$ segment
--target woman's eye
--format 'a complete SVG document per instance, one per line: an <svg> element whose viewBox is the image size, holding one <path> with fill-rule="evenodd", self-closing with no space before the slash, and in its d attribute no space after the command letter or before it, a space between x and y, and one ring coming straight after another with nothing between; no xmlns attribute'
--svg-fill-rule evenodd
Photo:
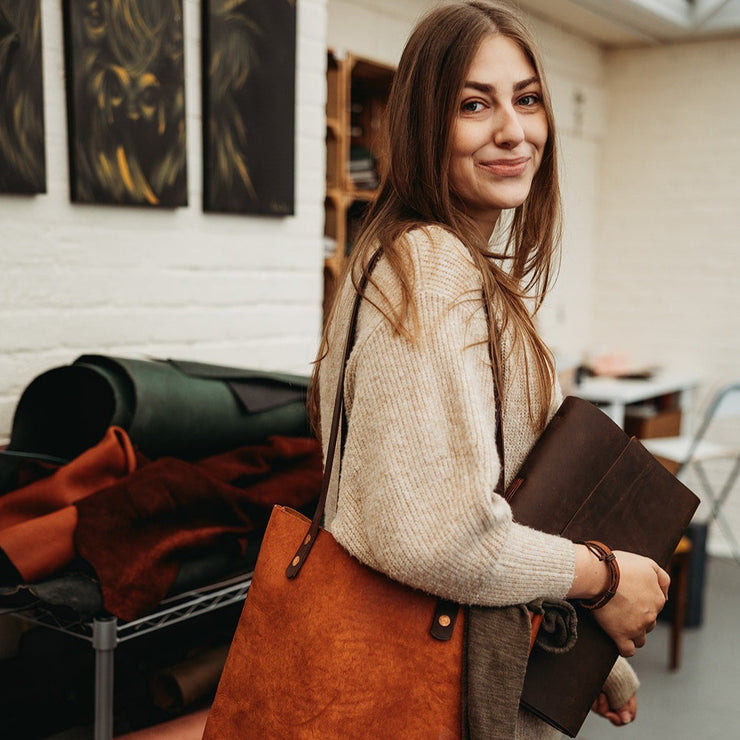
<svg viewBox="0 0 740 740"><path fill-rule="evenodd" d="M461 106L462 112L469 113L476 113L481 111L484 106L482 102L475 100L465 101Z"/></svg>
<svg viewBox="0 0 740 740"><path fill-rule="evenodd" d="M541 102L540 96L534 93L532 93L524 96L519 99L518 103L526 107L529 107L537 105Z"/></svg>

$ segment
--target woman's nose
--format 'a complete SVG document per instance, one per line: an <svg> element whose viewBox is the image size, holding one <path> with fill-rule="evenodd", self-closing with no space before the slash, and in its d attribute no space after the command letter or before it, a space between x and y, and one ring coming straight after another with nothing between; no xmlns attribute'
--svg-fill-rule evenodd
<svg viewBox="0 0 740 740"><path fill-rule="evenodd" d="M522 125L516 111L511 106L502 106L496 111L495 122L494 141L496 145L505 148L513 148L523 141L525 137Z"/></svg>

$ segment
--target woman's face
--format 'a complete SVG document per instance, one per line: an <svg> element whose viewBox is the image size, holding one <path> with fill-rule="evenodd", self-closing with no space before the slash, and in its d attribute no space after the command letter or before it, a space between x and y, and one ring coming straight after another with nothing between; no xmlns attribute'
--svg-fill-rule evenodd
<svg viewBox="0 0 740 740"><path fill-rule="evenodd" d="M467 214L477 222L484 236L489 239L501 211L521 205L529 193L533 178L539 167L548 137L548 127L540 83L533 66L517 43L497 33L484 39L474 57L463 84L451 137L450 181L453 192L463 203Z"/></svg>

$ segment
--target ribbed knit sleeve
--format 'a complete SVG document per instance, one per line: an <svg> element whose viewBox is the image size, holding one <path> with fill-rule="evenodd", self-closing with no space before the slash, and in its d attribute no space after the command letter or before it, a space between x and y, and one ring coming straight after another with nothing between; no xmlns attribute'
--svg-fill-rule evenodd
<svg viewBox="0 0 740 740"><path fill-rule="evenodd" d="M629 700L637 691L639 687L639 680L627 660L619 656L612 670L607 678L603 688L609 702L609 706L616 710L623 708Z"/></svg>
<svg viewBox="0 0 740 740"><path fill-rule="evenodd" d="M507 501L494 493L502 463L496 451L495 397L486 337L487 325L482 305L480 276L460 243L438 228L429 235L417 231L408 242L414 267L414 297L418 314L418 328L412 340L396 332L383 314L368 301L363 301L355 347L348 365L345 395L348 423L338 496L335 486L329 500L326 524L337 540L359 560L409 585L458 602L495 606L526 602L541 596L560 598L569 590L574 574L573 548L569 541L514 524ZM326 441L340 354L335 347L321 369L323 436ZM526 384L520 368L506 368L505 409L526 408ZM509 460L520 461L534 442L536 432L519 432L504 440ZM388 267L381 261L373 277L392 304L398 288ZM349 291L337 315L345 317L352 299ZM341 331L332 342L341 346Z"/></svg>

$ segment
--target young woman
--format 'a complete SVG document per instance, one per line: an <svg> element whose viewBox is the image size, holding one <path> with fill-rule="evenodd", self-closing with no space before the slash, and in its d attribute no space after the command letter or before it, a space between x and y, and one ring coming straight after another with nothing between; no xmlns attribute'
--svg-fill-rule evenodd
<svg viewBox="0 0 740 740"><path fill-rule="evenodd" d="M336 539L359 560L401 582L462 604L495 607L529 603L539 598L595 599L603 595L609 581L606 567L587 547L516 524L506 501L495 491L503 470L508 484L561 401L551 356L536 331L527 305L538 306L547 291L559 236L559 200L554 119L542 67L531 36L519 18L503 3L474 0L437 7L417 25L403 52L388 101L388 167L357 242L325 332L316 369L317 414L326 444L349 314L359 280L377 249L383 249L361 303L354 347L346 369L345 403L347 420L340 479L330 492L325 523ZM666 598L669 576L652 561L631 553L616 553L622 577L615 597L593 613L625 657L643 644ZM637 680L621 658L593 708L618 725L635 717ZM558 733L521 709L516 718L516 738L545 738ZM502 402L500 430L496 418L496 393ZM503 460L497 452L497 433L503 433Z"/></svg>

